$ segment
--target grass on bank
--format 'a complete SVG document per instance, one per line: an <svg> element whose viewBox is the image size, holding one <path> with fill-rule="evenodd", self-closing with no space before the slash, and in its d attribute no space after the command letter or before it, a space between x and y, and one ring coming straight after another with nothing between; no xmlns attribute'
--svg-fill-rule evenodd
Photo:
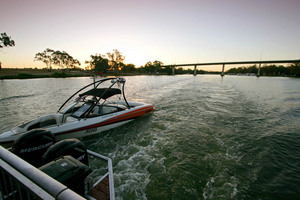
<svg viewBox="0 0 300 200"><path fill-rule="evenodd" d="M88 75L80 74L68 74L63 72L61 73L56 72L52 74L39 74L37 75L25 73L19 73L16 75L8 75L0 76L0 79L25 79L42 78L58 78L75 77L81 77L86 76Z"/></svg>

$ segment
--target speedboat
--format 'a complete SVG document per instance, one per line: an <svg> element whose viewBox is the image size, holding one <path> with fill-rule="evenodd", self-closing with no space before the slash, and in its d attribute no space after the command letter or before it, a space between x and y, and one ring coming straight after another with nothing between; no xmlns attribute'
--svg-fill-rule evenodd
<svg viewBox="0 0 300 200"><path fill-rule="evenodd" d="M96 134L100 132L115 128L147 114L153 111L154 107L151 105L146 103L132 102L126 100L124 90L126 80L123 78L118 77L114 78L106 78L95 81L94 79L93 83L87 85L76 92L64 102L58 110L57 113L46 115L24 123L0 135L0 145L9 145L23 133L35 129L43 128L52 132L57 140L61 140L69 138L79 138Z"/></svg>

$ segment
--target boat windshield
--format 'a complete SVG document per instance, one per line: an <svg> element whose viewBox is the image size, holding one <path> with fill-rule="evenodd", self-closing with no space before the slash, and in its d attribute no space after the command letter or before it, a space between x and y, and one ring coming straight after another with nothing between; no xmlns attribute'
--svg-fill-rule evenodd
<svg viewBox="0 0 300 200"><path fill-rule="evenodd" d="M84 113L88 111L88 109L94 104L90 103L86 103L82 105L77 111L72 114L72 117L76 117L77 118L81 117Z"/></svg>

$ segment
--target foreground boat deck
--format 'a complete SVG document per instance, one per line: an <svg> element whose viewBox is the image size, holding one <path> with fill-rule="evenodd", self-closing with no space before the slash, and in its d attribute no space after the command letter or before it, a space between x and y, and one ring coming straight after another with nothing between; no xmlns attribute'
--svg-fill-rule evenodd
<svg viewBox="0 0 300 200"><path fill-rule="evenodd" d="M89 195L98 200L110 200L110 194L109 179L109 175L108 175L98 183L89 193Z"/></svg>
<svg viewBox="0 0 300 200"><path fill-rule="evenodd" d="M64 185L44 173L1 146L0 147L0 195L0 200L23 199L38 199L53 200L57 199L66 200L81 200L85 199L94 200L115 200L112 166L111 159L96 153L88 150L89 157L90 156L103 159L107 161L107 168L108 172L94 184L88 194L84 198L71 190Z"/></svg>

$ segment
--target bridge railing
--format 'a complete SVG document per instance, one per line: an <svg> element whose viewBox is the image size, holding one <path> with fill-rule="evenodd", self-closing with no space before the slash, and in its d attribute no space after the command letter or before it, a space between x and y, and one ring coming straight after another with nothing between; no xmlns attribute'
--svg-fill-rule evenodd
<svg viewBox="0 0 300 200"><path fill-rule="evenodd" d="M246 61L228 62L220 62L202 63L184 64L165 65L161 67L172 67L173 75L174 73L174 68L177 67L194 67L194 76L196 76L197 72L197 66L206 66L217 65L221 65L222 67L221 77L222 76L224 76L225 65L232 65L251 64L259 64L259 67L257 76L260 76L260 70L261 64L276 64L281 63L279 64L288 63L300 63L300 62L299 58L298 60L269 60L261 61L263 60L257 61Z"/></svg>

